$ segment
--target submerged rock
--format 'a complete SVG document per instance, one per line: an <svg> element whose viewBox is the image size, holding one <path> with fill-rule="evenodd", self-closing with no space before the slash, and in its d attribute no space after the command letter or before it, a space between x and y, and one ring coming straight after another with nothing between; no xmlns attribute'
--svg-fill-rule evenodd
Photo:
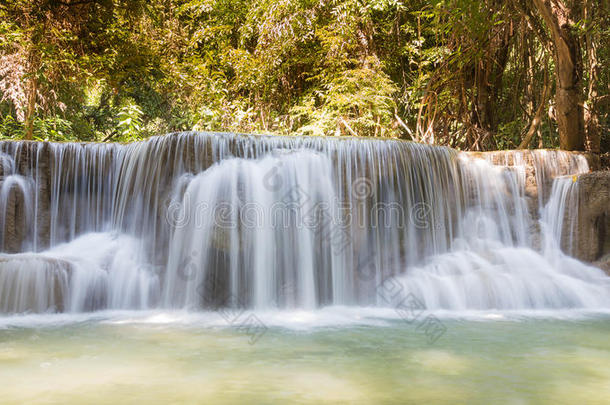
<svg viewBox="0 0 610 405"><path fill-rule="evenodd" d="M64 260L31 254L17 254L13 255L0 255L0 313L17 313L32 312L36 313L49 312L63 312L68 305L69 282L72 270L71 264Z"/></svg>

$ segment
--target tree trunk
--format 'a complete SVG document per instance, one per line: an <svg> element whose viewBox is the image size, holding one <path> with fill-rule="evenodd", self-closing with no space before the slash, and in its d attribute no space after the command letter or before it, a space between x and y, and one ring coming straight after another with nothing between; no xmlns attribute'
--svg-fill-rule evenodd
<svg viewBox="0 0 610 405"><path fill-rule="evenodd" d="M555 63L556 77L556 84L555 107L561 148L567 150L584 150L585 144L584 111L582 99L582 57L578 39L572 32L573 24L571 19L573 8L567 7L562 0L533 0L534 5L542 16L551 33L551 40L553 44L553 55Z"/></svg>
<svg viewBox="0 0 610 405"><path fill-rule="evenodd" d="M475 89L473 107L473 123L478 127L484 131L494 133L498 131L497 103L503 84L503 77L508 61L510 46L510 41L514 33L511 21L498 25L494 26L489 33L489 44L484 57L475 65Z"/></svg>
<svg viewBox="0 0 610 405"><path fill-rule="evenodd" d="M600 128L598 110L598 88L599 72L600 68L597 55L597 48L599 40L594 32L588 32L585 38L589 79L589 83L585 108L586 146L588 151L595 153L600 153ZM584 19L588 24L594 17L595 10L588 0L584 2L583 13Z"/></svg>

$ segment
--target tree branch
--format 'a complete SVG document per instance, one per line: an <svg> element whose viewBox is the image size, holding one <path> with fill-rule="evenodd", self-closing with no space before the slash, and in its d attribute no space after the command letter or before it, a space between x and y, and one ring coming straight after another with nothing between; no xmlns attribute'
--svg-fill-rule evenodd
<svg viewBox="0 0 610 405"><path fill-rule="evenodd" d="M544 80L544 87L542 96L540 104L535 114L528 131L520 145L519 144L518 149L527 149L533 138L541 122L545 107L548 101L550 91L548 67L548 64L545 60L545 67L546 65Z"/></svg>

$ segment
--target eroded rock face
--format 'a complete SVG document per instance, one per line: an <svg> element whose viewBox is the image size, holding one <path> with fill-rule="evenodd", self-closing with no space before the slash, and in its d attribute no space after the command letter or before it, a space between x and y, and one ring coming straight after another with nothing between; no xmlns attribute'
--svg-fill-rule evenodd
<svg viewBox="0 0 610 405"><path fill-rule="evenodd" d="M72 270L69 262L54 258L48 258L36 255L24 254L0 255L0 313L17 313L32 312L36 313L51 312L63 312L68 305L68 295L70 274Z"/></svg>
<svg viewBox="0 0 610 405"><path fill-rule="evenodd" d="M610 171L599 171L578 176L579 196L578 216L573 247L573 255L581 260L597 264L601 268L607 271L610 267Z"/></svg>
<svg viewBox="0 0 610 405"><path fill-rule="evenodd" d="M506 151L474 152L466 152L472 155L482 158L496 165L512 167L522 165L525 169L525 190L526 196L532 199L538 199L541 206L547 202L553 184L553 180L556 176L571 175L600 169L600 159L597 155L581 152L571 152L555 150L508 150Z"/></svg>
<svg viewBox="0 0 610 405"><path fill-rule="evenodd" d="M48 217L50 196L49 191L49 156L47 143L29 142L18 142L2 141L0 145L0 252L15 253L32 249L32 232L35 227L38 236L48 234Z"/></svg>
<svg viewBox="0 0 610 405"><path fill-rule="evenodd" d="M580 171L579 177L574 177L578 184L578 206L572 206L568 203L564 214L562 244L562 250L576 258L600 268L610 275L610 171L599 171L602 166L599 156L587 153L552 151L534 151L464 152L471 156L487 160L496 165L505 166L509 169L515 166L522 166L524 170L524 182L525 196L532 221L531 226L532 249L541 249L541 231L538 221L541 207L548 203L555 176L575 175ZM583 167L578 167L584 158L591 172L582 174Z"/></svg>
<svg viewBox="0 0 610 405"><path fill-rule="evenodd" d="M24 208L24 195L19 189L16 184L10 185L4 183L4 187L0 188L0 193L5 194L2 199L1 208L4 212L2 213L3 225L3 229L0 247L3 251L11 253L16 253L20 251L22 242L24 238L25 223Z"/></svg>

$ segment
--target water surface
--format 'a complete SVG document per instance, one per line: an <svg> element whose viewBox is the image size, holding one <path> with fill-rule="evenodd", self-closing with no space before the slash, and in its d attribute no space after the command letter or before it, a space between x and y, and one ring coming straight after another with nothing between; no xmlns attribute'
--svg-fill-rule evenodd
<svg viewBox="0 0 610 405"><path fill-rule="evenodd" d="M398 316L376 309L336 308L310 312L255 313L266 329L255 339L238 324L229 325L216 313L190 314L182 312L107 312L77 315L35 315L0 318L0 395L3 404L31 403L58 404L105 403L182 403L215 404L246 403L287 403L490 404L606 404L610 403L610 318L607 313L588 314L566 311L554 313L474 313L457 316L438 315L446 330L433 344L415 323L408 324Z"/></svg>

